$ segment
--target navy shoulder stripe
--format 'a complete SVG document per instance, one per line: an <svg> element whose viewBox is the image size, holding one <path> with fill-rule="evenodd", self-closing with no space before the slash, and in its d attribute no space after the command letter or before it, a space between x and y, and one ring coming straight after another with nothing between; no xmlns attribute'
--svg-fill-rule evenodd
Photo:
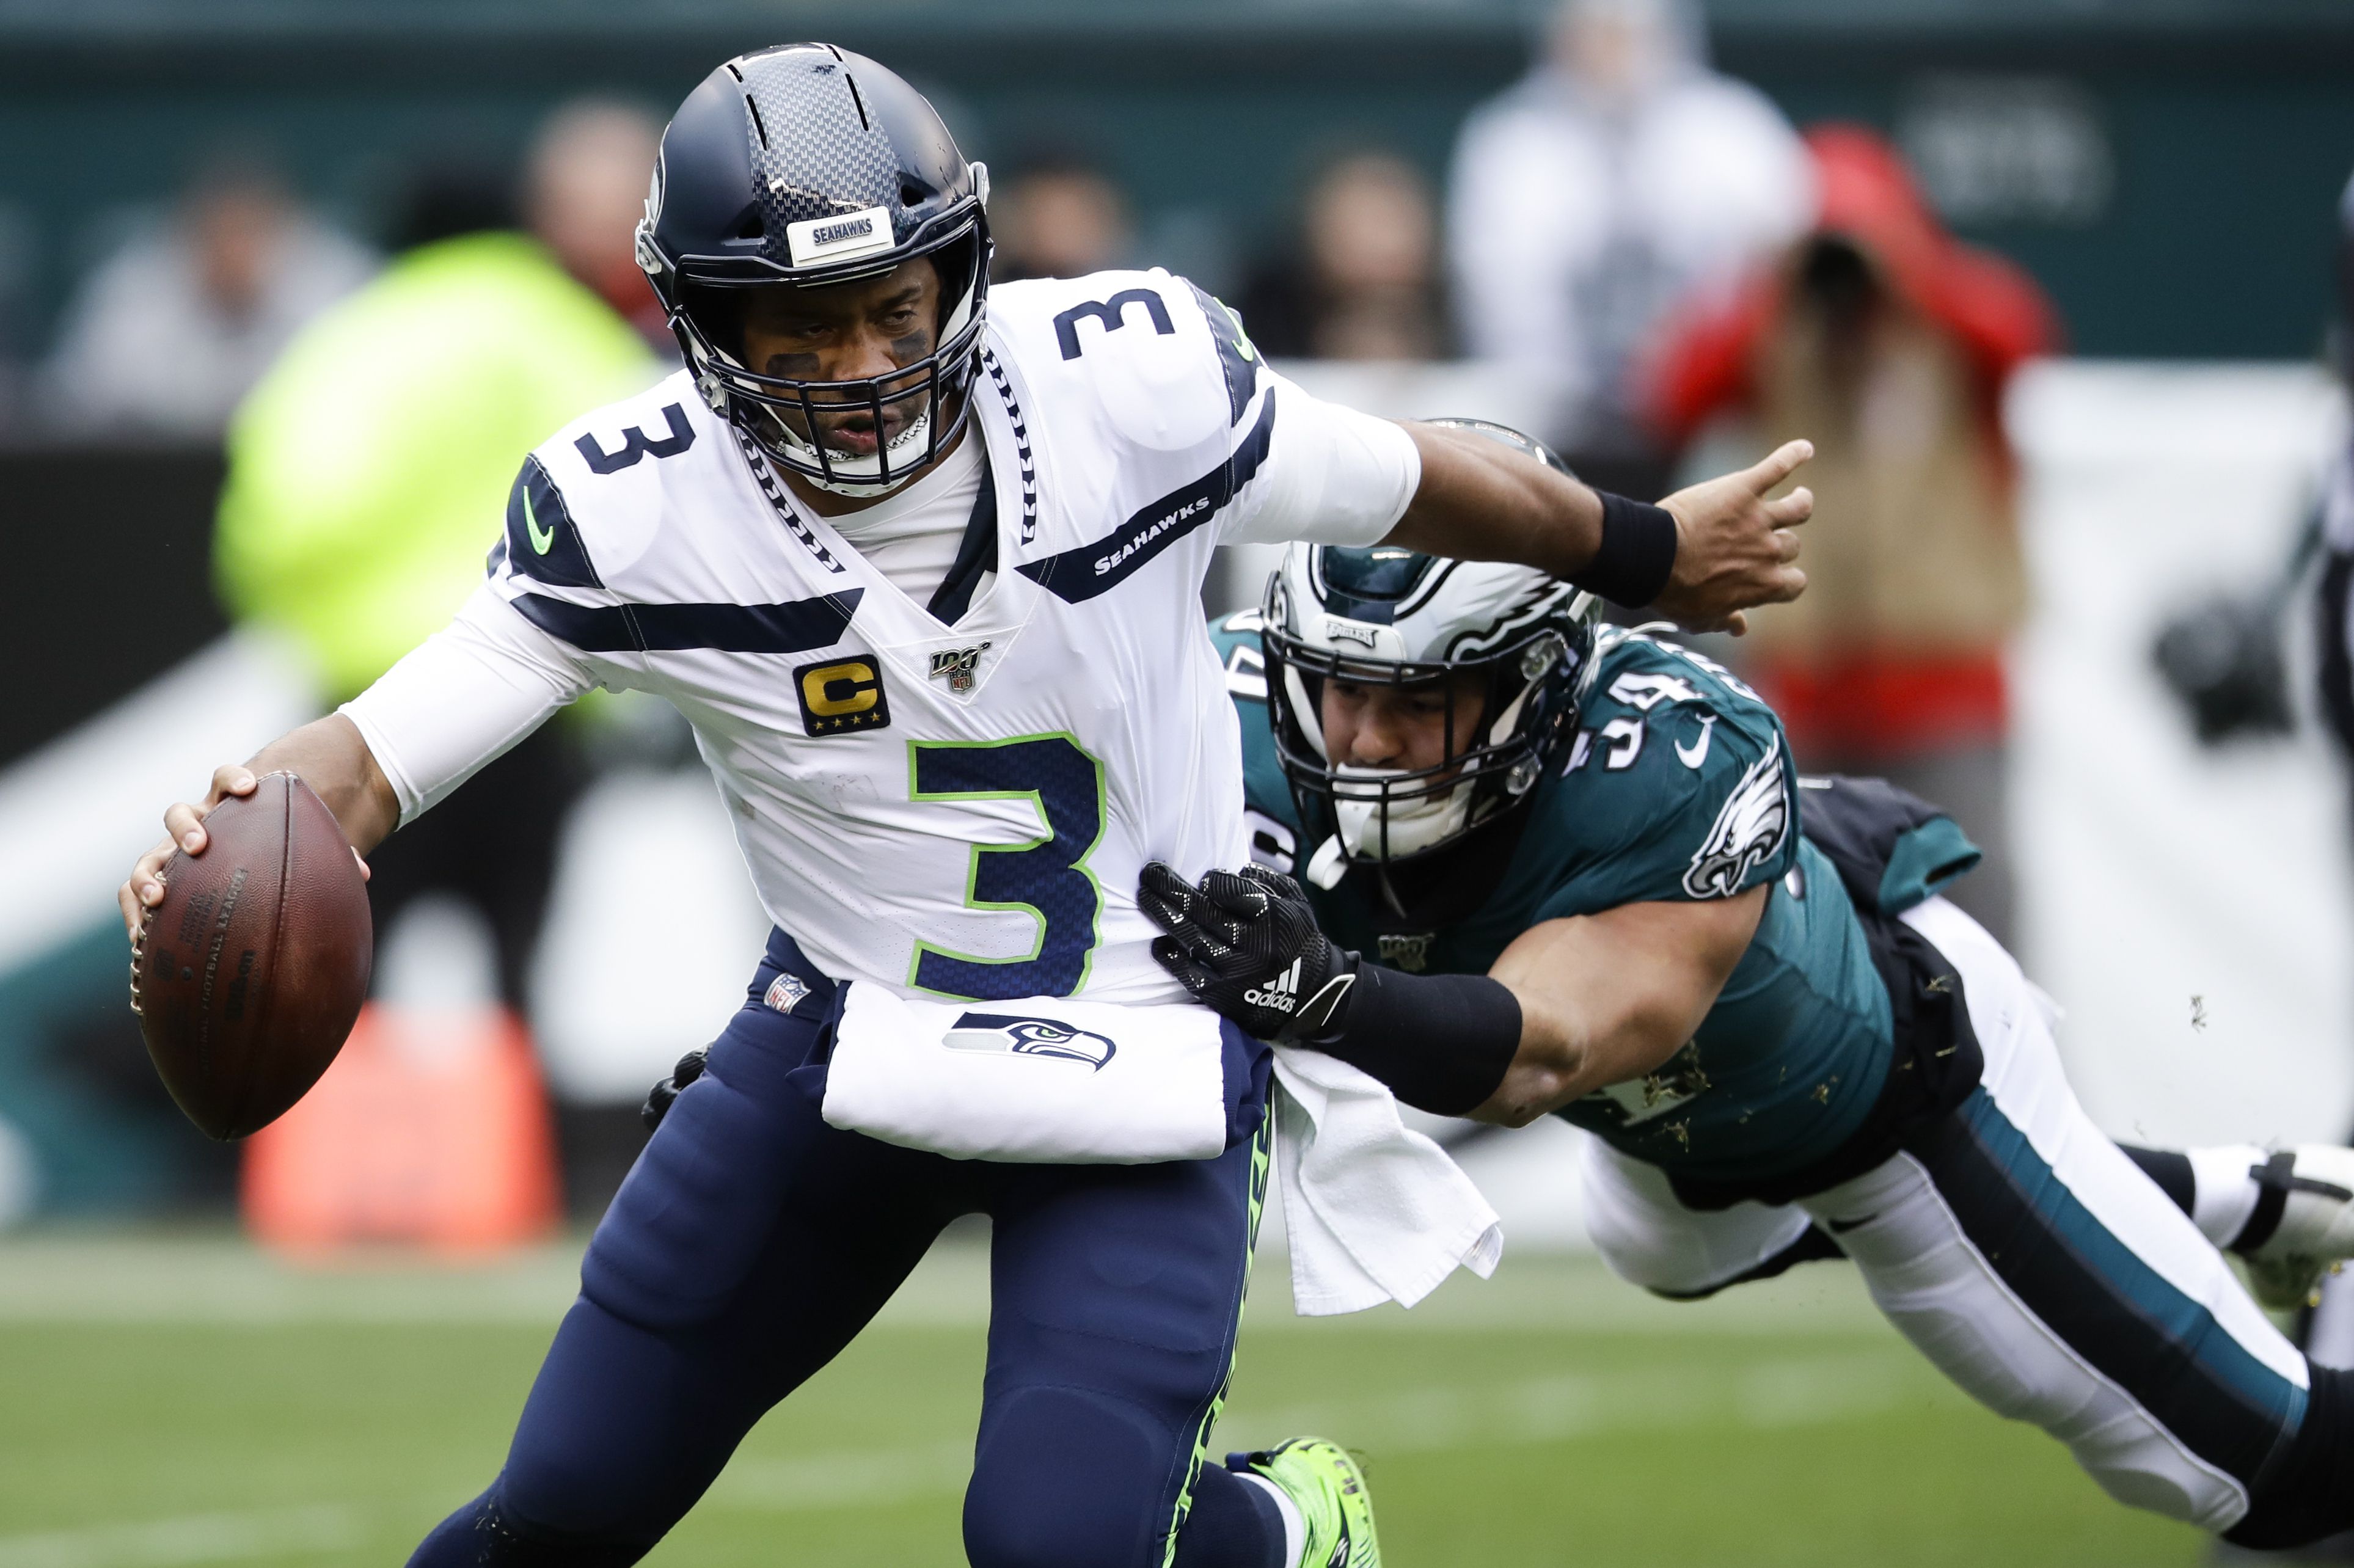
<svg viewBox="0 0 2354 1568"><path fill-rule="evenodd" d="M737 652L792 653L830 646L841 640L864 591L859 588L808 599L765 605L672 603L587 607L529 592L511 600L519 612L542 630L586 652L708 650Z"/></svg>
<svg viewBox="0 0 2354 1568"><path fill-rule="evenodd" d="M505 557L519 574L558 587L603 588L561 493L535 456L527 457L512 488L506 512Z"/></svg>
<svg viewBox="0 0 2354 1568"><path fill-rule="evenodd" d="M1068 602L1084 602L1118 586L1179 539L1210 520L1257 474L1269 450L1276 401L1269 396L1254 428L1226 461L1199 479L1151 503L1133 514L1120 528L1093 543L1017 567L1019 570Z"/></svg>
<svg viewBox="0 0 2354 1568"><path fill-rule="evenodd" d="M1237 313L1189 280L1188 285L1204 314L1218 353L1230 408L1230 427L1239 423L1257 386L1258 361Z"/></svg>

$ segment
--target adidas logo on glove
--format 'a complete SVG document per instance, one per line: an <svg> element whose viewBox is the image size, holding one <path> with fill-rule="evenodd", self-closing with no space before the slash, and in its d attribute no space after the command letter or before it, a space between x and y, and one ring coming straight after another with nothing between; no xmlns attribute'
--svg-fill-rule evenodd
<svg viewBox="0 0 2354 1568"><path fill-rule="evenodd" d="M1298 995L1302 960L1296 958L1288 968L1281 971L1264 988L1246 991L1244 1000L1251 1004L1268 1007L1286 1013L1293 1012L1298 1005Z"/></svg>

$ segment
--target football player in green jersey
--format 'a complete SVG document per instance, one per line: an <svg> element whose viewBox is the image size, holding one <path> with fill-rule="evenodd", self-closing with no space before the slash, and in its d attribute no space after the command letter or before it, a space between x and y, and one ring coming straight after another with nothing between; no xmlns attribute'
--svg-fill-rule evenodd
<svg viewBox="0 0 2354 1568"><path fill-rule="evenodd" d="M2115 1496L2260 1548L2296 1545L2354 1525L2354 1374L2307 1364L2242 1289L2218 1248L2236 1250L2270 1302L2302 1300L2324 1266L2354 1251L2354 1151L2321 1148L2123 1150L2092 1126L2060 1072L2049 1004L1999 945L1936 892L1978 858L1949 818L1879 781L1798 778L1774 712L1722 666L1646 631L1601 627L1590 599L1539 572L1374 548L1290 547L1263 609L1214 625L1244 728L1255 864L1192 885L1149 867L1140 897L1168 935L1155 951L1199 999L1260 1036L1348 1060L1423 1109L1517 1125L1553 1113L1592 1132L1584 1171L1589 1229L1614 1269L1661 1295L1693 1298L1810 1258L1851 1258L1890 1320L1962 1387L2000 1414L2043 1425ZM1516 432L1484 430L1551 459Z"/></svg>

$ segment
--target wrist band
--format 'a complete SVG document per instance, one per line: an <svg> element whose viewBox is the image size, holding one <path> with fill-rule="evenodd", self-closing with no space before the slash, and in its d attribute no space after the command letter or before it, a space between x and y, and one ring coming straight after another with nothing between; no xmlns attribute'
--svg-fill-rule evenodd
<svg viewBox="0 0 2354 1568"><path fill-rule="evenodd" d="M1484 975L1411 975L1364 963L1339 1014L1339 1029L1325 1037L1301 1041L1302 1044L1348 1062L1386 1085L1402 1102L1436 1114L1461 1116L1487 1101L1500 1085L1517 1053L1523 1022L1519 1001L1506 986Z"/></svg>
<svg viewBox="0 0 2354 1568"><path fill-rule="evenodd" d="M1603 512L1601 540L1590 565L1571 576L1577 586L1630 609L1651 604L1667 588L1678 549L1675 520L1665 509L1606 492L1596 492Z"/></svg>

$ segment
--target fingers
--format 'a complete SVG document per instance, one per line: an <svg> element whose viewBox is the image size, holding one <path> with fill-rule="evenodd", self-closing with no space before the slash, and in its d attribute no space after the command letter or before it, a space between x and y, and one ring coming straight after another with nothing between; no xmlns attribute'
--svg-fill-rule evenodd
<svg viewBox="0 0 2354 1568"><path fill-rule="evenodd" d="M164 819L167 840L151 850L136 863L130 876L117 892L128 931L135 941L146 912L161 903L164 896L163 868L175 852L200 854L209 841L202 821L222 800L250 795L258 786L258 777L243 764L224 764L214 770L209 792L201 806L180 801L166 809ZM361 863L364 881L369 873L364 860Z"/></svg>
<svg viewBox="0 0 2354 1568"><path fill-rule="evenodd" d="M1211 972L1193 961L1172 937L1157 938L1150 945L1151 955L1194 996L1200 997L1214 980Z"/></svg>
<svg viewBox="0 0 2354 1568"><path fill-rule="evenodd" d="M258 779L249 768L241 764L225 764L216 768L213 776L211 790L205 804L207 810L225 798L248 796L258 787Z"/></svg>
<svg viewBox="0 0 2354 1568"><path fill-rule="evenodd" d="M1170 941L1191 958L1206 961L1214 960L1231 950L1229 923L1222 919L1197 890L1180 882L1168 893L1140 886L1138 908L1170 935L1158 940Z"/></svg>
<svg viewBox="0 0 2354 1568"><path fill-rule="evenodd" d="M201 853L208 839L201 825L204 809L182 801L168 807L164 819L165 831L174 846L191 854Z"/></svg>
<svg viewBox="0 0 2354 1568"><path fill-rule="evenodd" d="M1269 907L1268 891L1245 875L1214 869L1204 876L1201 885L1202 894L1221 910L1233 916L1253 920L1262 917Z"/></svg>
<svg viewBox="0 0 2354 1568"><path fill-rule="evenodd" d="M1815 454L1812 442L1803 440L1795 440L1787 443L1745 471L1743 477L1753 492L1760 494L1778 484Z"/></svg>
<svg viewBox="0 0 2354 1568"><path fill-rule="evenodd" d="M136 906L143 920L144 911L160 904L164 896L163 869L175 851L175 846L167 841L153 848L135 863L122 889Z"/></svg>
<svg viewBox="0 0 2354 1568"><path fill-rule="evenodd" d="M1152 922L1165 931L1174 931L1189 924L1184 908L1177 900L1154 890L1140 887L1138 896L1138 907Z"/></svg>
<svg viewBox="0 0 2354 1568"><path fill-rule="evenodd" d="M1299 882L1291 876L1254 862L1243 866L1236 874L1261 886L1276 898L1304 903L1306 895Z"/></svg>
<svg viewBox="0 0 2354 1568"><path fill-rule="evenodd" d="M1765 502L1763 510L1769 520L1780 528L1793 527L1804 523L1811 516L1814 507L1814 496L1808 488L1802 486L1792 491L1788 495Z"/></svg>
<svg viewBox="0 0 2354 1568"><path fill-rule="evenodd" d="M1197 891L1162 862L1149 862L1140 877L1139 907L1165 930L1172 930L1192 919L1200 896Z"/></svg>
<svg viewBox="0 0 2354 1568"><path fill-rule="evenodd" d="M372 880L372 870L368 863L355 847L353 853L364 884Z"/></svg>

